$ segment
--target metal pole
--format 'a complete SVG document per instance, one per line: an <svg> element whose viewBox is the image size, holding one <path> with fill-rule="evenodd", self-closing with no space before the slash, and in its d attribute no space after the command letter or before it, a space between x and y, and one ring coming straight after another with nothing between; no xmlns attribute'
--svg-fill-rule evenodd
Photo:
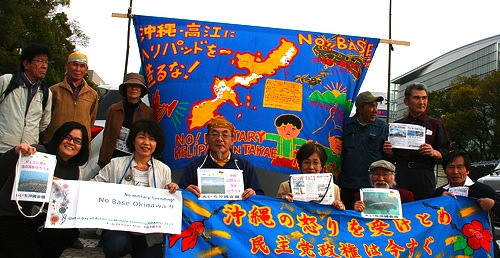
<svg viewBox="0 0 500 258"><path fill-rule="evenodd" d="M127 39L126 56L124 74L124 80L127 73L128 64L130 45L129 43L130 39L131 28L132 10L132 4L133 0L130 0L130 6L129 6L127 15L128 17L128 24Z"/></svg>
<svg viewBox="0 0 500 258"><path fill-rule="evenodd" d="M387 99L387 122L388 124L390 122L391 96L391 56L393 49L393 48L392 44L389 44L388 63L388 72ZM392 18L392 0L389 0L389 40L393 39L392 38L391 28Z"/></svg>

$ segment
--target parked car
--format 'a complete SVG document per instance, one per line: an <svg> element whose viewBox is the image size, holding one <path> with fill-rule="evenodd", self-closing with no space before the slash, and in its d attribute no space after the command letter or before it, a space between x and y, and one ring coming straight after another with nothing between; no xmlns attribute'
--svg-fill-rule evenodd
<svg viewBox="0 0 500 258"><path fill-rule="evenodd" d="M500 162L491 173L478 179L477 181L488 185L493 188L496 192L500 194Z"/></svg>
<svg viewBox="0 0 500 258"><path fill-rule="evenodd" d="M477 181L488 185L494 189L499 195L500 193L500 162L491 173L478 179ZM500 239L500 217L499 219L500 214L493 214L493 219L495 230L495 234L497 237L497 239Z"/></svg>
<svg viewBox="0 0 500 258"><path fill-rule="evenodd" d="M100 168L97 163L98 161L100 148L102 144L103 138L103 133L109 107L113 104L123 100L123 98L119 92L119 85L99 85L98 89L102 96L99 101L97 114L95 123L91 130L91 142L89 160L84 166L80 167L80 180L89 180L95 176L99 172ZM149 105L149 100L148 95L143 97L142 101L148 105Z"/></svg>

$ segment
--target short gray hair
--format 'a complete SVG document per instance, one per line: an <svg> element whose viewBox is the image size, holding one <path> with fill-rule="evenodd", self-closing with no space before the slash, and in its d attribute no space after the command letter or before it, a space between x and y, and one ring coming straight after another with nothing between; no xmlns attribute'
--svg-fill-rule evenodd
<svg viewBox="0 0 500 258"><path fill-rule="evenodd" d="M404 93L405 99L410 100L411 95L413 90L423 90L427 92L427 86L424 84L419 82L415 82L407 85Z"/></svg>

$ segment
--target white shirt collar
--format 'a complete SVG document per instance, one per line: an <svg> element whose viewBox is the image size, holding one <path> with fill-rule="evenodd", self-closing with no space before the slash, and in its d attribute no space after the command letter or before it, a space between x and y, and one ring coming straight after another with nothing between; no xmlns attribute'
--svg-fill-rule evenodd
<svg viewBox="0 0 500 258"><path fill-rule="evenodd" d="M473 185L474 183L474 181L467 176L466 181L465 181L463 186L465 186L469 187ZM448 185L443 186L443 189L447 190L451 187L450 184L446 184Z"/></svg>

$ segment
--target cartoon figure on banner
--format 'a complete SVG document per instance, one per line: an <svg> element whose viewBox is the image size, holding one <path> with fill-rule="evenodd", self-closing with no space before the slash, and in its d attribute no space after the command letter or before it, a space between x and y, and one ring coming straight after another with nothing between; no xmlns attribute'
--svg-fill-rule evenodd
<svg viewBox="0 0 500 258"><path fill-rule="evenodd" d="M329 132L328 140L329 148L323 146L327 154L327 161L325 169L325 173L331 173L336 176L339 171L341 167L342 139L342 129L338 126L334 126Z"/></svg>
<svg viewBox="0 0 500 258"><path fill-rule="evenodd" d="M306 143L307 139L297 138L303 126L302 120L297 116L293 114L281 114L276 118L274 123L276 127L278 134L270 133L266 133L265 138L266 140L275 141L277 142L276 151L277 149L277 156L273 158L271 164L274 165L286 167L294 169L298 169L298 163L296 165L295 154L299 147Z"/></svg>

